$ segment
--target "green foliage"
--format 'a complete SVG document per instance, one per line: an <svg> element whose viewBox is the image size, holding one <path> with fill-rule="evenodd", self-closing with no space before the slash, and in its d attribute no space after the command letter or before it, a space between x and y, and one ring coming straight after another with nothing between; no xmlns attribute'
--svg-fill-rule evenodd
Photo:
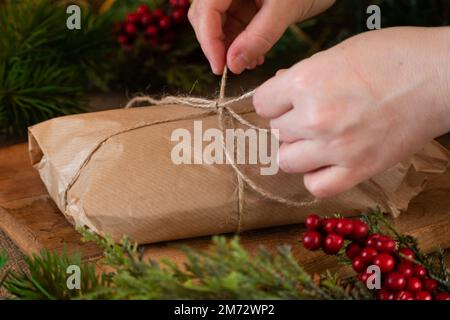
<svg viewBox="0 0 450 320"><path fill-rule="evenodd" d="M187 25L176 31L176 38L171 46L162 46L156 47L152 46L144 39L138 40L131 49L118 48L111 71L114 76L110 82L111 87L137 91L143 91L156 95L171 93L171 94L191 92L199 93L215 79L210 71L208 63L201 50L192 28ZM139 4L146 3L151 9L160 8L168 9L168 0L154 0L138 1L126 0L124 1L115 1L109 12L113 22L123 21L126 15L136 9Z"/></svg>
<svg viewBox="0 0 450 320"><path fill-rule="evenodd" d="M84 294L107 284L106 276L97 277L94 264L82 263L80 254L76 254L72 257L68 257L64 249L61 255L48 251L43 251L30 257L26 257L25 261L28 267L28 271L14 272L10 272L6 280L4 285L8 292L17 298L22 299L44 300L67 299L76 299ZM80 266L81 283L81 290L69 290L66 283L68 277L67 270L70 265Z"/></svg>
<svg viewBox="0 0 450 320"><path fill-rule="evenodd" d="M322 280L323 284L314 282L309 274L296 262L287 246L280 246L275 254L271 254L262 248L259 252L251 256L241 247L237 239L228 241L223 237L214 237L210 249L206 251L197 251L187 248L183 248L186 258L184 265L180 266L169 260L164 260L160 263L144 260L135 246L125 238L120 246L107 238L101 238L82 229L85 240L95 242L105 250L104 263L115 270L111 276L112 285L84 296L85 299L103 298L114 299L350 299L362 296L369 297L368 293L362 288L349 292L343 289L338 289L339 283L330 275L324 276Z"/></svg>
<svg viewBox="0 0 450 320"><path fill-rule="evenodd" d="M27 126L56 116L68 114L85 110L86 104L82 97L88 85L94 81L98 87L105 83L102 76L106 68L105 58L112 43L109 23L106 18L95 18L88 12L82 15L82 30L68 30L66 26L66 12L64 7L60 7L49 0L24 0L22 1L9 1L0 6L0 23L2 36L0 38L0 134L24 132Z"/></svg>
<svg viewBox="0 0 450 320"><path fill-rule="evenodd" d="M7 251L2 250L0 253L0 289L3 285L4 281L6 278L8 274L9 273L5 270L4 269L8 260L8 258L6 252Z"/></svg>
<svg viewBox="0 0 450 320"><path fill-rule="evenodd" d="M145 91L152 94L177 93L180 91L184 93L193 91L197 93L201 91L214 78L209 70L209 66L207 62L203 57L200 51L197 41L193 32L185 30L175 41L172 47L168 48L152 48L147 44L139 42L130 50L119 49L115 62L114 69L115 77L111 84L113 87L126 88L133 91Z"/></svg>
<svg viewBox="0 0 450 320"><path fill-rule="evenodd" d="M19 130L24 130L28 125L48 119L55 116L79 112L84 110L84 102L81 97L81 88L74 85L79 85L75 80L74 70L69 67L63 67L44 62L38 65L32 61L24 61L19 59L15 59L9 63L0 63L0 130L11 132L16 132Z"/></svg>
<svg viewBox="0 0 450 320"><path fill-rule="evenodd" d="M85 241L94 241L104 249L103 264L111 271L96 277L93 264L81 264L79 255L69 259L64 252L61 256L46 251L26 259L30 272L10 272L4 287L18 299L343 299L372 298L371 294L359 284L351 288L336 276L329 273L314 280L296 261L287 246L282 246L273 254L261 248L258 253L251 255L241 247L237 239L228 241L223 237L214 237L209 251L197 251L187 248L183 249L186 255L186 261L182 267L167 259L159 263L145 260L140 253L137 246L125 238L119 245L108 238L101 238L81 228ZM82 290L68 290L66 284L67 275L66 270L69 265L82 265Z"/></svg>
<svg viewBox="0 0 450 320"><path fill-rule="evenodd" d="M293 256L288 246L279 246L275 252L270 252L262 248L254 254L249 254L239 243L237 237L229 241L222 237L214 237L208 250L198 251L183 247L186 258L182 266L168 259L158 262L144 259L137 245L126 238L117 244L108 237L102 238L86 230L80 228L84 241L94 242L103 249L104 255L101 263L109 271L95 275L95 266L90 263L82 264L79 254L70 259L64 252L60 255L46 251L28 258L26 262L30 271L10 272L5 283L5 288L14 296L20 299L374 299L374 294L353 277L342 280L338 275L327 272L323 275L310 275L300 266ZM372 232L390 233L402 246L408 246L416 252L417 262L427 267L430 276L439 282L441 290L449 292L449 277L444 261L444 255L442 250L430 255L423 255L417 246L417 241L411 237L398 234L379 210L363 217L369 225ZM80 265L82 278L81 290L67 290L66 281L67 277L66 270L69 265Z"/></svg>
<svg viewBox="0 0 450 320"><path fill-rule="evenodd" d="M375 4L380 6L381 12L381 28L396 26L441 26L450 24L450 2L446 0L425 1L411 0L339 0L326 12L297 25L301 33L295 28L289 29L270 54L267 68L272 69L286 68L299 61L321 50L326 49L356 34L367 31L366 20L368 16L366 10L369 5Z"/></svg>
<svg viewBox="0 0 450 320"><path fill-rule="evenodd" d="M85 94L90 88L136 90L154 94L189 92L201 93L214 79L192 31L189 26L178 32L176 40L171 48L152 48L147 45L139 44L129 51L121 49L114 39L114 22L123 20L126 14L135 9L139 3L147 3L153 8L167 5L167 0L116 0L108 12L95 15L90 12L92 8L97 14L103 0L79 0L74 2L82 4L82 30L67 30L65 6L73 1L63 0L30 0L12 1L1 1L0 11L0 134L25 132L27 126L53 117L83 111L86 107ZM395 25L449 25L450 3L445 0L426 1L408 0L340 0L327 12L291 28L270 53L265 71L271 74L275 69L289 67L294 63L318 51L329 47L352 35L365 31L366 8L370 4L380 4L382 12L382 26L387 27Z"/></svg>

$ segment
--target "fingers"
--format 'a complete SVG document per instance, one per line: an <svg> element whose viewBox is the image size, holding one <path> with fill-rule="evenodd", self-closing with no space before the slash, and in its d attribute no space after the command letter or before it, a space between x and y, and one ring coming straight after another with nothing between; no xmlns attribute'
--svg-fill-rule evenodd
<svg viewBox="0 0 450 320"><path fill-rule="evenodd" d="M265 57L264 56L260 56L257 60L257 65L262 65L264 63L265 59Z"/></svg>
<svg viewBox="0 0 450 320"><path fill-rule="evenodd" d="M255 69L257 65L257 61L256 60L254 61L248 66L246 68L249 70Z"/></svg>
<svg viewBox="0 0 450 320"><path fill-rule="evenodd" d="M280 75L287 71L287 69L280 69L276 72L276 76Z"/></svg>
<svg viewBox="0 0 450 320"><path fill-rule="evenodd" d="M311 140L301 140L293 143L283 143L280 148L278 162L279 160L279 166L284 172L291 173L303 173L313 171L323 167L331 165L331 160L327 158L328 154L323 152L323 147L319 144Z"/></svg>
<svg viewBox="0 0 450 320"><path fill-rule="evenodd" d="M231 3L231 0L223 0L219 1L195 1L191 7L188 14L189 19L193 27L202 49L211 66L213 73L218 74L222 74L225 64L226 47L224 42L225 38L222 28L222 16L227 10Z"/></svg>
<svg viewBox="0 0 450 320"><path fill-rule="evenodd" d="M276 118L288 111L292 109L292 97L290 79L290 72L286 71L278 74L274 77L270 79L257 88L253 96L253 104L258 115L264 118L271 119Z"/></svg>
<svg viewBox="0 0 450 320"><path fill-rule="evenodd" d="M281 116L270 121L270 127L277 130L278 134L278 140L282 142L286 142L291 143L299 140L312 138L309 131L305 130L299 130L303 127L300 119L305 116L302 113L302 109L298 108L294 108L281 115Z"/></svg>
<svg viewBox="0 0 450 320"><path fill-rule="evenodd" d="M237 36L237 37L232 43L227 53L227 65L232 72L238 74L243 71L261 56L264 56L279 39L290 23L285 19L281 19L278 17L284 17L285 13L279 10L284 10L278 1L267 1L253 18L245 30Z"/></svg>
<svg viewBox="0 0 450 320"><path fill-rule="evenodd" d="M248 66L247 67L248 70L252 70L256 68L256 66L262 65L264 62L264 57L262 56L260 57L258 57L258 59L254 61Z"/></svg>
<svg viewBox="0 0 450 320"><path fill-rule="evenodd" d="M354 171L348 168L336 166L331 166L304 174L304 183L309 192L317 198L324 198L331 197L350 189L361 181L354 173Z"/></svg>

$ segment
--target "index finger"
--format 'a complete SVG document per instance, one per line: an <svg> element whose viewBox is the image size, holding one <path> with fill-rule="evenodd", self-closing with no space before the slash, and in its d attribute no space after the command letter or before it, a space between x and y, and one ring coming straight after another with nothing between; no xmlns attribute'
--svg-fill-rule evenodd
<svg viewBox="0 0 450 320"><path fill-rule="evenodd" d="M211 1L212 0L202 1L196 0L193 4L189 11L188 17L193 27L198 40L203 51L211 66L212 70L215 74L222 74L225 64L226 47L225 46L225 37L222 26L222 17L231 3L231 0Z"/></svg>
<svg viewBox="0 0 450 320"><path fill-rule="evenodd" d="M293 108L290 87L290 69L281 73L277 73L277 75L268 80L255 90L253 98L253 103L257 114L264 118L271 119L277 118Z"/></svg>

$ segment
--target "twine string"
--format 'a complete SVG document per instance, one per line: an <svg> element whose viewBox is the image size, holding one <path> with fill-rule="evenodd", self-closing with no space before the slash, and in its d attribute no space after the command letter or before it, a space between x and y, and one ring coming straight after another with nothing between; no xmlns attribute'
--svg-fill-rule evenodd
<svg viewBox="0 0 450 320"><path fill-rule="evenodd" d="M237 178L238 203L237 204L237 232L242 231L242 222L244 214L244 192L246 186L264 199L269 200L289 206L294 207L314 206L320 202L316 199L301 201L295 201L272 193L260 186L248 175L241 170L234 160L238 158L238 151L235 143L233 153L237 156L233 158L227 149L225 139L225 130L233 125L233 119L244 126L266 133L270 133L269 129L261 128L254 125L246 120L240 115L232 109L233 105L248 98L253 96L254 91L248 92L238 97L230 99L226 99L225 94L227 78L227 69L225 68L220 85L219 97L215 100L211 100L194 97L172 96L167 96L160 99L156 99L149 96L139 96L135 97L128 102L125 108L131 108L138 105L146 104L146 106L166 106L181 105L199 109L204 109L205 112L198 114L183 115L166 119L154 120L144 120L136 123L131 126L123 128L101 139L94 145L86 157L81 163L70 180L68 182L63 194L62 201L64 208L64 213L67 214L68 205L68 192L78 179L83 169L90 161L95 153L110 139L121 134L142 128L175 121L190 120L194 120L209 115L214 114L218 115L218 120L222 135L221 139L223 151ZM376 182L373 187L377 192L367 190L365 191L370 194L379 193L381 197L386 196L383 189ZM378 199L386 206L392 208L390 204ZM368 182L375 183L371 178Z"/></svg>
<svg viewBox="0 0 450 320"><path fill-rule="evenodd" d="M166 105L175 104L188 106L194 108L213 110L217 113L219 125L222 132L222 148L227 159L237 176L238 201L237 216L237 232L241 231L242 227L244 196L245 185L265 199L273 201L293 207L301 207L314 205L317 201L316 199L304 201L296 201L273 194L257 184L254 180L240 169L234 160L238 158L238 151L235 144L232 156L226 148L225 131L228 127L227 122L232 124L232 120L235 120L242 125L266 133L270 133L269 129L258 127L246 120L231 108L231 106L254 95L254 91L248 92L238 97L232 99L226 100L225 95L227 79L227 68L225 67L220 84L219 95L216 100L211 100L193 97L171 96L167 96L160 99L155 99L149 96L139 96L130 100L126 106L127 109L145 103L149 106L154 105Z"/></svg>

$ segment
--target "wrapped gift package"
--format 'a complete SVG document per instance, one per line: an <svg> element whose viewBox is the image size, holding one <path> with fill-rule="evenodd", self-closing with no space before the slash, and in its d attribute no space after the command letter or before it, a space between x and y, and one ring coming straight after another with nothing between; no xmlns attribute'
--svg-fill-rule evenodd
<svg viewBox="0 0 450 320"><path fill-rule="evenodd" d="M73 115L52 119L29 128L29 150L32 163L38 171L50 195L61 211L72 224L85 226L102 235L108 235L119 241L125 234L140 244L299 223L311 212L323 215L339 214L352 215L379 206L387 212L397 215L406 209L411 199L421 191L429 178L443 173L448 168L450 156L447 150L436 142L431 142L411 158L334 198L315 201L305 188L301 174L287 174L280 171L273 175L262 175L259 164L238 164L235 169L231 164L199 163L186 164L174 163L172 156L173 148L178 143L172 140L173 131L182 128L193 134L195 123L200 121L203 130L220 127L220 118L216 112L186 105L171 104ZM244 99L229 107L247 121L263 127L268 125L254 113L250 99ZM236 169L258 187L259 191L240 178ZM261 190L288 202L277 201L263 195ZM234 128L246 129L245 125L237 121L231 121ZM292 207L289 201L303 204ZM193 151L192 158L199 156Z"/></svg>

